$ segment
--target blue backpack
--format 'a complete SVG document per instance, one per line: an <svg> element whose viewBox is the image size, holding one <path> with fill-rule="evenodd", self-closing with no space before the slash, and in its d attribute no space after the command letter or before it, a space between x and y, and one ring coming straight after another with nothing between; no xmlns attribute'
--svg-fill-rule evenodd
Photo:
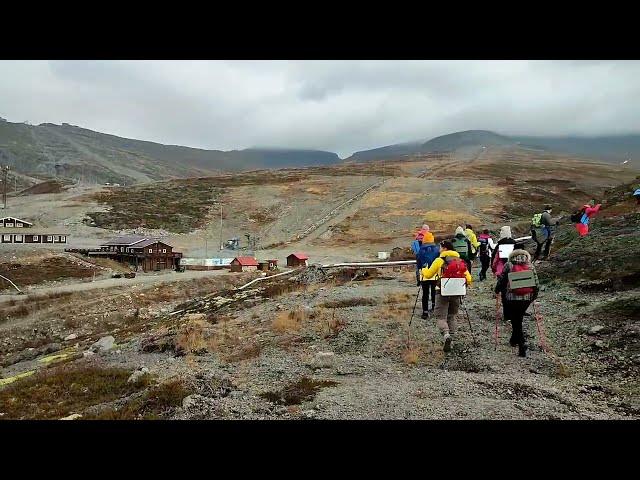
<svg viewBox="0 0 640 480"><path fill-rule="evenodd" d="M439 257L439 248L435 244L432 243L428 244L422 244L419 250L416 255L416 280L418 285L420 285L420 270L425 267L429 267L434 260Z"/></svg>
<svg viewBox="0 0 640 480"><path fill-rule="evenodd" d="M417 268L420 269L425 267L429 267L434 260L440 255L439 249L435 244L431 243L432 244L423 244L420 249L416 256L417 264Z"/></svg>

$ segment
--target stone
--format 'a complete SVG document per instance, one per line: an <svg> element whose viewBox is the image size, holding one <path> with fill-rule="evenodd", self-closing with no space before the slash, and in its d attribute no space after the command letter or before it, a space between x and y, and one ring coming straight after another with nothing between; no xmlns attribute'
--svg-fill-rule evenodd
<svg viewBox="0 0 640 480"><path fill-rule="evenodd" d="M606 345L605 346L605 342L601 340L597 340L594 344L595 347L599 349L604 349Z"/></svg>
<svg viewBox="0 0 640 480"><path fill-rule="evenodd" d="M77 338L78 336L77 334L73 333L64 338L65 341L73 340Z"/></svg>
<svg viewBox="0 0 640 480"><path fill-rule="evenodd" d="M107 351L113 348L115 341L114 336L106 336L101 338L90 347L90 350L95 352L98 351Z"/></svg>
<svg viewBox="0 0 640 480"><path fill-rule="evenodd" d="M589 329L589 334L593 335L598 333L602 331L605 327L601 325L597 325L592 327Z"/></svg>
<svg viewBox="0 0 640 480"><path fill-rule="evenodd" d="M80 418L83 416L80 414L72 414L66 417L61 418L60 420L75 420Z"/></svg>
<svg viewBox="0 0 640 480"><path fill-rule="evenodd" d="M335 356L334 352L317 352L314 356L312 363L313 368L330 368L334 366L335 362Z"/></svg>
<svg viewBox="0 0 640 480"><path fill-rule="evenodd" d="M88 350L88 351L83 352L83 357L89 357L94 355L96 354L92 351Z"/></svg>
<svg viewBox="0 0 640 480"><path fill-rule="evenodd" d="M202 396L197 394L192 394L182 399L182 407L186 410L187 410L197 405L201 402Z"/></svg>
<svg viewBox="0 0 640 480"><path fill-rule="evenodd" d="M136 383L140 381L144 376L149 374L149 369L145 367L141 367L143 368L137 370L133 372L129 378L128 377L127 383Z"/></svg>

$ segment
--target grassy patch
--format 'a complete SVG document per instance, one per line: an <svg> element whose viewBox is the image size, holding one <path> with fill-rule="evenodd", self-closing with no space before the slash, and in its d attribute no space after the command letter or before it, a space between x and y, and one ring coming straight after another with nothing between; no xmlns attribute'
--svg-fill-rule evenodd
<svg viewBox="0 0 640 480"><path fill-rule="evenodd" d="M613 300L604 304L593 310L594 313L600 316L616 319L624 318L625 319L640 319L640 297L635 297Z"/></svg>
<svg viewBox="0 0 640 480"><path fill-rule="evenodd" d="M362 297L356 297L352 298L332 301L327 301L321 304L320 307L327 308L345 308L361 306L372 306L377 305L378 302L375 299Z"/></svg>
<svg viewBox="0 0 640 480"><path fill-rule="evenodd" d="M4 263L0 264L0 274L10 279L18 286L36 285L43 282L61 280L72 278L88 278L93 276L98 269L82 264L74 263L65 257L59 256L53 256L44 258L28 263ZM10 284L0 278L0 289L6 288L10 288Z"/></svg>
<svg viewBox="0 0 640 480"><path fill-rule="evenodd" d="M16 382L0 390L0 409L4 414L3 419L58 419L73 413L79 413L87 407L129 395L144 388L148 379L143 378L140 383L132 384L126 382L132 371L117 368L75 367L65 366L49 369Z"/></svg>
<svg viewBox="0 0 640 480"><path fill-rule="evenodd" d="M73 296L73 292L53 292L46 294L42 294L30 295L19 301L13 300L7 303L7 307L3 307L0 313L0 323L13 319L24 318L35 312L50 307L55 301L70 301Z"/></svg>
<svg viewBox="0 0 640 480"><path fill-rule="evenodd" d="M108 207L108 211L87 213L95 226L111 229L133 228L141 226L154 229L163 229L177 233L186 233L203 226L207 219L207 214L212 205L228 187L289 183L307 178L310 173L302 171L277 172L273 171L257 171L240 174L175 180L131 187L113 188L108 191L97 193L93 199ZM267 208L257 213L257 218L267 221L275 214Z"/></svg>
<svg viewBox="0 0 640 480"><path fill-rule="evenodd" d="M339 385L336 381L318 380L314 380L307 377L304 377L298 381L290 384L278 391L272 392L267 392L260 394L261 397L273 403L285 405L298 405L306 401L311 401L322 388Z"/></svg>
<svg viewBox="0 0 640 480"><path fill-rule="evenodd" d="M272 330L278 333L283 333L300 330L303 322L306 318L304 310L300 308L290 311L278 312L272 322Z"/></svg>
<svg viewBox="0 0 640 480"><path fill-rule="evenodd" d="M143 419L147 420L160 419L169 411L174 408L181 406L182 400L190 394L195 393L194 389L186 385L180 379L174 379L156 386L145 392L142 396L130 401L119 409L111 408L106 409L97 414L87 416L86 419L95 420L130 420Z"/></svg>

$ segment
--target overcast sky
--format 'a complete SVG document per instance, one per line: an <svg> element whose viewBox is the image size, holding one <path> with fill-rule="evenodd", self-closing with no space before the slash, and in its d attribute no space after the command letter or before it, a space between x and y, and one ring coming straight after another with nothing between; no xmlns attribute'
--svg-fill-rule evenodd
<svg viewBox="0 0 640 480"><path fill-rule="evenodd" d="M254 146L276 146L330 150L344 157L355 151L414 140L424 140L443 134L472 129L485 129L507 134L538 135L640 133L640 61L221 61L0 61L0 115L11 122L68 123L125 137L211 149L239 149Z"/></svg>

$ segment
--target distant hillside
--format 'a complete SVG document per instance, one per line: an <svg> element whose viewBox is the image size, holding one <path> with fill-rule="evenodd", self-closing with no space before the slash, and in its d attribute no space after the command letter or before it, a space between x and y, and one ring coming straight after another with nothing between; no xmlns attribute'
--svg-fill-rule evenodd
<svg viewBox="0 0 640 480"><path fill-rule="evenodd" d="M405 155L414 155L435 152L453 151L461 148L477 146L517 146L527 148L533 148L550 152L563 153L610 162L616 162L635 157L640 157L640 135L630 135L587 137L544 137L522 136L508 136L489 131L477 130L470 130L436 137L422 144L416 143L409 143L393 145L355 153L346 161L363 161L399 158ZM635 165L639 164L638 160L634 160Z"/></svg>
<svg viewBox="0 0 640 480"><path fill-rule="evenodd" d="M425 142L420 148L420 153L425 153L439 151L452 151L460 148L472 146L478 146L482 145L486 146L511 145L515 143L511 138L488 131L476 130L458 132L437 137Z"/></svg>
<svg viewBox="0 0 640 480"><path fill-rule="evenodd" d="M520 143L523 147L528 146L545 150L601 159L607 161L621 161L626 159L640 156L640 135L619 135L617 136L583 137L532 137L528 136L516 137L510 137L514 140Z"/></svg>
<svg viewBox="0 0 640 480"><path fill-rule="evenodd" d="M363 162L367 161L401 157L405 155L410 155L419 152L422 142L412 142L408 143L387 146L365 151L356 152L346 160L356 162Z"/></svg>
<svg viewBox="0 0 640 480"><path fill-rule="evenodd" d="M0 163L11 165L18 172L43 178L59 177L92 183L110 183L131 184L180 177L189 177L209 175L226 171L239 171L249 169L291 167L339 163L340 159L335 153L309 150L281 149L254 149L227 151L208 150L130 139L102 133L66 124L58 125L48 123L37 126L2 121L0 125Z"/></svg>

